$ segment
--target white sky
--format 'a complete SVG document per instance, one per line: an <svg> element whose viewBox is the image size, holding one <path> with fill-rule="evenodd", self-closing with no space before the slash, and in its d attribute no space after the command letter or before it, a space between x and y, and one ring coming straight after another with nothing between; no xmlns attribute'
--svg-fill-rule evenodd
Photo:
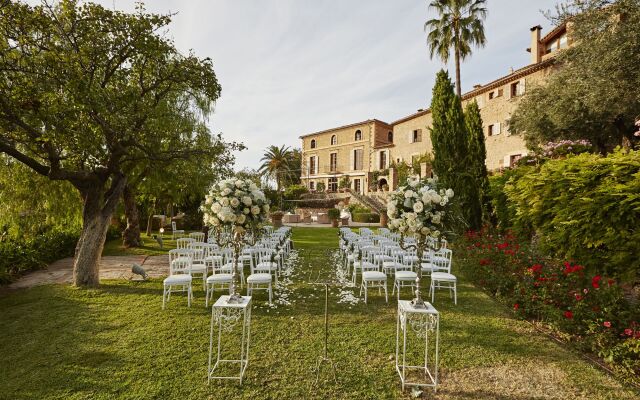
<svg viewBox="0 0 640 400"><path fill-rule="evenodd" d="M222 94L210 119L211 132L222 132L226 140L242 141L249 149L237 154L236 168L257 167L265 147L273 144L300 147L299 135L373 118L390 122L429 106L436 72L443 67L440 61L429 59L423 27L425 21L435 15L428 10L428 0L147 0L147 11L162 13L176 13L169 31L181 53L193 49L197 56L213 58L215 71L222 86ZM516 69L529 64L530 27L540 24L547 33L551 26L540 11L552 9L558 0L488 0L489 14L485 24L488 43L462 65L463 92L476 84L483 84L507 74L511 66ZM104 6L133 11L135 0L98 0Z"/></svg>

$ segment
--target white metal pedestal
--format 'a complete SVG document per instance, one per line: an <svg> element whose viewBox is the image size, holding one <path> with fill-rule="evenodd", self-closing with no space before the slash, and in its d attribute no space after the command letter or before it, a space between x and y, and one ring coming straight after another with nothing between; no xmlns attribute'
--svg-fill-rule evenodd
<svg viewBox="0 0 640 400"><path fill-rule="evenodd" d="M430 303L426 303L427 308L414 308L410 301L400 300L398 304L397 329L396 336L396 369L400 377L403 391L406 386L431 387L436 391L438 382L439 317L439 313ZM424 353L424 365L407 365L406 359L407 347L407 335L409 331L413 331L417 336L424 339L425 352ZM407 372L417 371L423 376L424 380L420 382L410 382L407 378ZM435 349L430 356L429 345L430 336L435 336ZM400 342L402 339L402 348L400 348Z"/></svg>
<svg viewBox="0 0 640 400"><path fill-rule="evenodd" d="M223 379L238 380L242 384L243 377L248 364L249 356L250 332L251 310L251 296L242 296L243 302L236 304L228 304L229 295L222 295L212 307L209 354L208 369L208 383L213 379ZM221 359L222 345L221 340L224 332L231 333L236 326L241 324L242 333L239 359ZM230 364L238 364L238 375L215 376L216 372L223 363ZM214 329L217 329L217 352L215 357L215 361L212 366L214 347L213 341Z"/></svg>

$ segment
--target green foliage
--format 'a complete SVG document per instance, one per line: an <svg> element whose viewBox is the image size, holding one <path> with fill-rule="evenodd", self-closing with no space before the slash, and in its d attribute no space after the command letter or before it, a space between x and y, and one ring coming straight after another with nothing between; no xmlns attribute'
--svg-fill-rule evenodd
<svg viewBox="0 0 640 400"><path fill-rule="evenodd" d="M348 207L349 211L351 214L362 213L370 213L373 211L369 208L358 204L353 203L355 204L350 204Z"/></svg>
<svg viewBox="0 0 640 400"><path fill-rule="evenodd" d="M81 198L71 185L66 182L52 181L39 175L24 165L14 161L4 155L0 154L0 236L7 234L14 238L24 238L28 239L50 230L80 231L82 218L81 214L82 206Z"/></svg>
<svg viewBox="0 0 640 400"><path fill-rule="evenodd" d="M340 180L338 186L341 189L345 189L350 187L350 180L349 176L345 175Z"/></svg>
<svg viewBox="0 0 640 400"><path fill-rule="evenodd" d="M261 161L262 163L259 168L258 172L265 174L267 178L271 179L276 182L276 189L279 191L285 185L296 181L296 177L300 175L299 171L301 159L299 150L292 150L287 146L278 147L273 144L266 149ZM300 182L298 177L297 182Z"/></svg>
<svg viewBox="0 0 640 400"><path fill-rule="evenodd" d="M327 213L330 220L336 220L340 218L340 210L336 209L338 208L332 207L334 208L329 208Z"/></svg>
<svg viewBox="0 0 640 400"><path fill-rule="evenodd" d="M319 192L324 192L325 190L325 186L324 182L318 182L316 186L316 191Z"/></svg>
<svg viewBox="0 0 640 400"><path fill-rule="evenodd" d="M562 262L539 257L529 245L508 232L502 235L489 231L473 232L469 231L457 246L461 268L467 276L511 307L517 315L551 325L581 349L598 354L617 372L624 378L636 382L640 376L640 354L636 351L640 343L639 309L626 300L622 289L615 280L602 275L597 271L569 261Z"/></svg>
<svg viewBox="0 0 640 400"><path fill-rule="evenodd" d="M539 167L528 167L511 178L505 185L505 193L516 213L512 224L518 229L525 230L531 229L539 236L540 246L543 251L559 258L581 260L586 266L631 282L640 280L640 231L637 226L640 219L640 151L625 152L617 151L605 157L591 154L583 154L563 160L551 160Z"/></svg>
<svg viewBox="0 0 640 400"><path fill-rule="evenodd" d="M79 231L48 231L31 238L26 239L20 238L19 239L9 238L0 241L0 285L8 283L12 281L20 275L30 271L42 268L54 261L74 254L75 246L79 236Z"/></svg>
<svg viewBox="0 0 640 400"><path fill-rule="evenodd" d="M352 215L352 220L353 222L364 223L379 223L380 221L380 215L375 213L355 213L353 214Z"/></svg>
<svg viewBox="0 0 640 400"><path fill-rule="evenodd" d="M484 47L486 43L483 21L487 16L486 0L432 0L429 7L436 11L440 17L426 21L424 28L428 31L427 42L432 60L436 54L446 65L452 52L455 58L457 95L461 98L460 62L472 54L471 46Z"/></svg>
<svg viewBox="0 0 640 400"><path fill-rule="evenodd" d="M299 200L302 196L303 195L309 193L309 191L307 187L303 185L297 184L293 185L291 185L286 188L284 192L284 196L286 200Z"/></svg>
<svg viewBox="0 0 640 400"><path fill-rule="evenodd" d="M633 135L635 131L634 122L640 112L640 97L637 92L640 85L640 63L630 55L640 54L640 0L618 0L614 1L592 0L575 0L568 2L568 7L561 8L555 22L562 23L571 18L570 40L572 47L562 51L557 55L558 69L540 86L527 90L527 94L512 116L511 124L516 132L523 132L528 145L532 149L547 142L562 139L587 139L602 152L609 151L621 144L628 147L639 139Z"/></svg>
<svg viewBox="0 0 640 400"><path fill-rule="evenodd" d="M488 175L486 165L486 152L484 136L483 123L478 105L474 100L467 105L465 112L465 121L468 133L468 166L474 183L468 188L469 192L469 202L464 206L469 208L468 212L469 218L469 227L478 230L484 223L488 222L489 208L489 186Z"/></svg>
<svg viewBox="0 0 640 400"><path fill-rule="evenodd" d="M455 95L448 73L444 71L439 71L433 93L431 108L433 119L431 134L434 158L432 163L435 175L438 177L441 187L453 189L455 196L453 202L463 206L463 219L469 223L472 208L466 205L476 204L477 194L476 184L469 169L467 129L465 123L460 98Z"/></svg>

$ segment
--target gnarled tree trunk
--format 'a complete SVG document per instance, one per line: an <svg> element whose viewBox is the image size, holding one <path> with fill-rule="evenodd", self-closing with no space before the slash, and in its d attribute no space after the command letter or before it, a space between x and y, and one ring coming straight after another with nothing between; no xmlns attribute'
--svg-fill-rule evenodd
<svg viewBox="0 0 640 400"><path fill-rule="evenodd" d="M83 214L83 225L81 235L76 247L73 274L73 285L78 286L99 286L99 265L111 218L119 199L126 181L125 177L119 176L114 178L110 188L106 189L104 184L85 185L79 188L84 199Z"/></svg>
<svg viewBox="0 0 640 400"><path fill-rule="evenodd" d="M125 248L134 247L138 247L142 244L141 239L139 214L135 198L135 194L129 185L125 185L122 195L124 204L124 210L127 221L127 225L123 233L123 245Z"/></svg>

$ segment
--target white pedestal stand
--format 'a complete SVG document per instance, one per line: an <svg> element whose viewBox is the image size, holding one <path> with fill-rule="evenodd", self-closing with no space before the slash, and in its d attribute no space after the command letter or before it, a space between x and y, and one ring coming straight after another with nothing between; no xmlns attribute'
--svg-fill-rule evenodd
<svg viewBox="0 0 640 400"><path fill-rule="evenodd" d="M251 296L242 296L243 302L228 304L229 295L222 295L212 307L209 354L208 369L208 383L213 379L222 379L239 380L241 385L243 378L249 359L250 332L251 312ZM239 359L221 359L222 345L221 341L223 333L231 333L240 323L242 332ZM217 375L218 370L222 364L238 364L238 375ZM217 329L217 352L215 358L215 362L212 366L214 348L214 329Z"/></svg>
<svg viewBox="0 0 640 400"><path fill-rule="evenodd" d="M439 313L429 302L425 303L427 308L414 308L409 301L399 300L398 305L397 327L396 338L396 369L400 377L403 391L405 386L432 387L436 392L438 381L438 357L439 335ZM409 331L413 331L417 336L424 339L424 365L407 365L406 359L407 349L407 335ZM417 371L423 376L423 380L414 382L410 382L406 375L413 371ZM430 353L429 348L429 343L430 337L435 336L435 350ZM402 348L399 347L402 340Z"/></svg>

